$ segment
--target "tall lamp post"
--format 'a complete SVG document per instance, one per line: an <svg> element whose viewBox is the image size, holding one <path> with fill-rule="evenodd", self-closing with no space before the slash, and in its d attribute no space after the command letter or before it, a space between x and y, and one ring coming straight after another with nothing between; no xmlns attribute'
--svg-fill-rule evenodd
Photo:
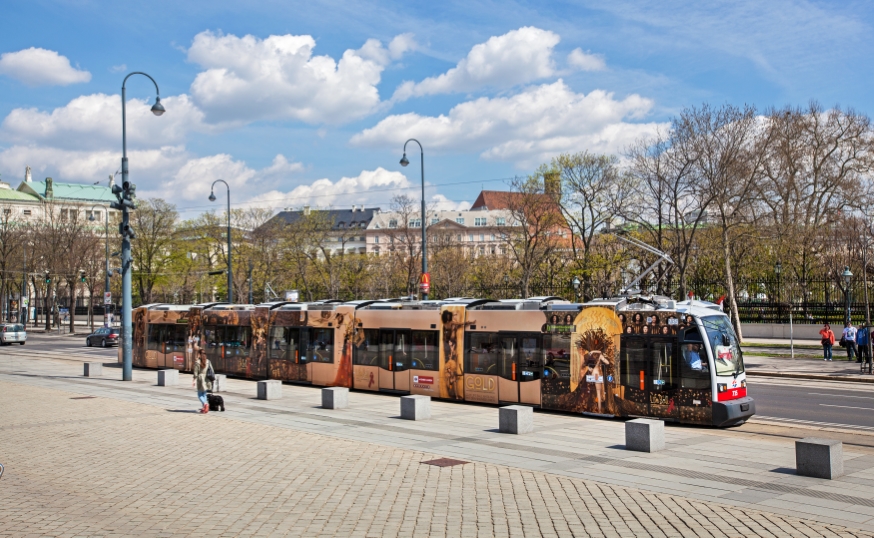
<svg viewBox="0 0 874 538"><path fill-rule="evenodd" d="M221 182L226 186L227 192L227 269L228 303L233 304L232 268L231 243L231 224L230 201L230 191L229 186L223 179L218 179L213 182L209 199L212 202L216 201L216 197L214 193L214 188L215 184Z"/></svg>
<svg viewBox="0 0 874 538"><path fill-rule="evenodd" d="M846 286L846 298L845 323L850 322L850 286L852 279L853 275L849 268L849 266L845 266L842 277Z"/></svg>
<svg viewBox="0 0 874 538"><path fill-rule="evenodd" d="M141 72L132 72L124 78L121 92L122 108L122 131L123 153L121 170L122 174L122 186L114 185L112 191L118 201L111 204L111 208L122 211L122 219L120 230L122 237L121 259L122 271L122 339L123 381L132 381L132 318L131 245L130 240L136 237L130 225L130 210L137 209L134 202L136 186L130 182L128 174L128 161L126 153L126 82L131 76L139 74L149 78L154 84L156 91L156 100L150 111L156 116L160 116L166 111L160 101L160 93L156 81L148 74Z"/></svg>
<svg viewBox="0 0 874 538"><path fill-rule="evenodd" d="M421 175L421 218L422 240L422 280L420 285L422 290L422 300L427 300L429 295L430 287L430 276L428 275L427 262L426 225L425 190L424 175L424 153L421 143L417 140L411 138L405 142L404 146L402 159L400 160L400 164L405 167L409 164L406 154L406 148L408 143L412 141L419 145L420 149Z"/></svg>
<svg viewBox="0 0 874 538"><path fill-rule="evenodd" d="M92 206L90 215L88 220L92 222L96 221L94 214L94 207L100 207L105 209L105 280L104 295L110 292L110 275L109 248L108 225L108 219L109 209L102 206ZM106 301L104 300L104 327L108 327L109 325ZM93 320L93 304L92 306L92 322Z"/></svg>

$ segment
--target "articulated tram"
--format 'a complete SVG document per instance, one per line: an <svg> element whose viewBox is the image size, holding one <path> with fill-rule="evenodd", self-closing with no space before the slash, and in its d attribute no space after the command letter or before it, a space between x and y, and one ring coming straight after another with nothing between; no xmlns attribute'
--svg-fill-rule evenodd
<svg viewBox="0 0 874 538"><path fill-rule="evenodd" d="M675 302L664 297L639 295L597 300L579 305L551 296L515 300L457 299L442 301L408 301L404 300L289 302L242 305L215 303L187 306L147 304L134 310L133 362L137 367L189 369L202 352L210 359L217 373L252 379L272 379L323 386L342 386L365 391L428 395L436 398L492 404L519 404L598 416L647 417L721 427L742 423L756 412L753 399L747 396L743 358L735 332L719 305L698 301Z"/></svg>

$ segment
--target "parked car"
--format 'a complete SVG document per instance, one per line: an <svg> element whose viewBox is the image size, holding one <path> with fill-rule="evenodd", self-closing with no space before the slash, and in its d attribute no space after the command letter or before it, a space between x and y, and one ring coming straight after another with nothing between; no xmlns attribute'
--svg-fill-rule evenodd
<svg viewBox="0 0 874 538"><path fill-rule="evenodd" d="M108 328L104 327L96 330L96 331L86 337L86 346L90 347L98 344L101 347L109 347L114 345L118 345L120 330L113 328Z"/></svg>
<svg viewBox="0 0 874 538"><path fill-rule="evenodd" d="M13 343L17 343L21 345L25 344L27 337L25 326L21 324L5 323L0 325L0 345L10 345Z"/></svg>

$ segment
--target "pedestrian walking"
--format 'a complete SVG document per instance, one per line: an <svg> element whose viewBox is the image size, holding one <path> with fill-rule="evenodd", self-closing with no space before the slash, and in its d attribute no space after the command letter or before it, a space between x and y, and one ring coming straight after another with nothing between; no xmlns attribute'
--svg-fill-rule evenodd
<svg viewBox="0 0 874 538"><path fill-rule="evenodd" d="M212 366L205 353L201 352L199 360L195 361L193 372L192 386L196 385L198 397L202 405L200 412L204 414L208 413L209 409L207 394L213 387L214 372Z"/></svg>
<svg viewBox="0 0 874 538"><path fill-rule="evenodd" d="M824 360L828 361L832 361L832 347L835 341L835 336L830 327L829 323L825 323L823 327L819 332L822 338L821 343L823 347Z"/></svg>
<svg viewBox="0 0 874 538"><path fill-rule="evenodd" d="M863 323L857 332L856 341L858 357L857 360L858 363L871 363L871 357L868 348L868 341L870 329L866 323Z"/></svg>
<svg viewBox="0 0 874 538"><path fill-rule="evenodd" d="M853 361L855 358L857 329L853 326L851 320L845 323L842 335L842 341L847 353L848 361Z"/></svg>

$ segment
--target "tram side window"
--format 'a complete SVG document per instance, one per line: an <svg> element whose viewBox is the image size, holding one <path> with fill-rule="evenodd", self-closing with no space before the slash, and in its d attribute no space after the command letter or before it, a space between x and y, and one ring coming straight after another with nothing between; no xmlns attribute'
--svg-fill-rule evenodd
<svg viewBox="0 0 874 538"><path fill-rule="evenodd" d="M646 350L644 342L640 339L636 338L629 338L622 342L620 356L622 385L635 388L644 389L641 373L645 371L646 367Z"/></svg>
<svg viewBox="0 0 874 538"><path fill-rule="evenodd" d="M416 369L435 371L439 370L438 345L438 331L412 331L412 361L411 368Z"/></svg>
<svg viewBox="0 0 874 538"><path fill-rule="evenodd" d="M312 361L317 362L330 363L334 363L334 330L331 328L309 328L308 358Z"/></svg>
<svg viewBox="0 0 874 538"><path fill-rule="evenodd" d="M465 336L465 351L464 355L465 365L464 371L471 374L488 375L496 375L501 347L497 334L493 333L467 333Z"/></svg>
<svg viewBox="0 0 874 538"><path fill-rule="evenodd" d="M286 332L288 331L288 327L274 327L276 326L270 328L269 337L270 358L275 359L285 359L287 351L287 339Z"/></svg>
<svg viewBox="0 0 874 538"><path fill-rule="evenodd" d="M223 341L223 327L213 326L204 326L204 336L206 349L212 349L220 347Z"/></svg>
<svg viewBox="0 0 874 538"><path fill-rule="evenodd" d="M559 378L566 379L570 378L570 347L571 343L569 334L546 334L543 338L543 353L545 357L545 375L552 378Z"/></svg>
<svg viewBox="0 0 874 538"><path fill-rule="evenodd" d="M153 351L162 351L163 347L162 345L164 341L164 326L160 324L150 324L148 327L148 332L149 336L147 342L147 349Z"/></svg>
<svg viewBox="0 0 874 538"><path fill-rule="evenodd" d="M675 389L677 380L676 359L674 353L674 347L673 343L657 341L652 343L651 351L652 351L651 371L652 377L652 385L651 389L659 391L671 389Z"/></svg>
<svg viewBox="0 0 874 538"><path fill-rule="evenodd" d="M378 341L379 335L379 331L375 329L357 329L359 332L359 338L361 338L360 333L363 333L363 337L355 347L354 350L353 363L357 365L377 366L379 358L379 345Z"/></svg>
<svg viewBox="0 0 874 538"><path fill-rule="evenodd" d="M521 354L520 356L518 378L521 381L533 381L541 378L543 373L543 364L542 351L539 345L539 337L534 335L519 337L519 342Z"/></svg>
<svg viewBox="0 0 874 538"><path fill-rule="evenodd" d="M681 384L683 388L702 389L707 389L711 388L709 363L706 349L698 328L694 327L681 333L680 356Z"/></svg>

